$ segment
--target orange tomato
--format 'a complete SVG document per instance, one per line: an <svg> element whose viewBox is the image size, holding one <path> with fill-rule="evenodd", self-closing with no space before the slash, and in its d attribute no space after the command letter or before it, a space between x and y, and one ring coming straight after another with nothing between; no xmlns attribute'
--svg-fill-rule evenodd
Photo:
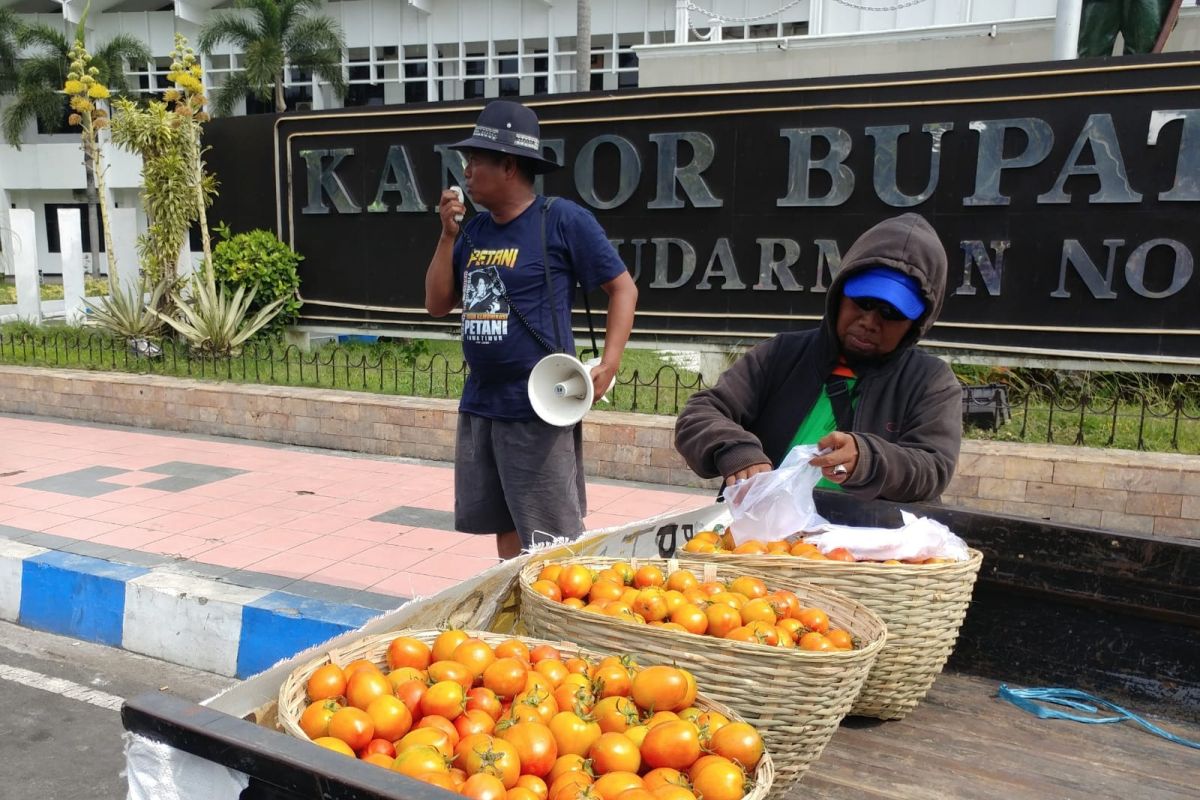
<svg viewBox="0 0 1200 800"><path fill-rule="evenodd" d="M496 658L515 658L529 665L531 657L531 652L529 647L525 643L518 639L508 639L496 646L494 652Z"/></svg>
<svg viewBox="0 0 1200 800"><path fill-rule="evenodd" d="M728 760L714 754L707 754L701 756L695 763L688 768L687 772L689 781L693 783L701 770L705 767L712 763L719 763L728 762Z"/></svg>
<svg viewBox="0 0 1200 800"><path fill-rule="evenodd" d="M471 776L482 773L492 775L500 779L506 789L514 787L521 773L521 764L515 747L507 741L491 735L475 735L463 740L456 750L456 762Z"/></svg>
<svg viewBox="0 0 1200 800"><path fill-rule="evenodd" d="M434 641L431 654L431 662L451 660L454 652L460 644L471 637L464 631L454 629L441 632Z"/></svg>
<svg viewBox="0 0 1200 800"><path fill-rule="evenodd" d="M803 650L822 652L833 650L834 646L823 634L811 631L802 636L798 643L799 648Z"/></svg>
<svg viewBox="0 0 1200 800"><path fill-rule="evenodd" d="M718 638L725 638L733 630L742 624L740 613L735 609L727 605L715 602L704 610L707 622L706 628L707 633Z"/></svg>
<svg viewBox="0 0 1200 800"><path fill-rule="evenodd" d="M829 629L825 636L835 648L845 650L853 649L854 645L852 636L848 631L839 628Z"/></svg>
<svg viewBox="0 0 1200 800"><path fill-rule="evenodd" d="M561 775L550 783L548 794L549 800L578 800L593 797L593 793L587 791L594 782L594 778L588 772L574 771Z"/></svg>
<svg viewBox="0 0 1200 800"><path fill-rule="evenodd" d="M490 689L501 699L510 699L525 689L529 671L524 661L509 657L497 659L487 666L482 674L484 687Z"/></svg>
<svg viewBox="0 0 1200 800"><path fill-rule="evenodd" d="M809 555L820 552L816 545L806 541L802 540L792 545L789 551L792 556L802 556Z"/></svg>
<svg viewBox="0 0 1200 800"><path fill-rule="evenodd" d="M423 715L438 715L451 719L457 717L465 708L466 702L465 691L461 683L447 680L436 683L427 690L421 700L421 710Z"/></svg>
<svg viewBox="0 0 1200 800"><path fill-rule="evenodd" d="M686 602L671 613L671 621L683 627L685 631L695 634L704 634L707 630L709 622L705 612L696 605L690 602Z"/></svg>
<svg viewBox="0 0 1200 800"><path fill-rule="evenodd" d="M311 703L302 714L298 722L300 728L310 739L315 740L328 735L329 722L333 716L342 706L331 698Z"/></svg>
<svg viewBox="0 0 1200 800"><path fill-rule="evenodd" d="M799 613L797 617L804 627L811 631L823 634L829 630L830 622L826 613L820 609L816 608L804 608Z"/></svg>
<svg viewBox="0 0 1200 800"><path fill-rule="evenodd" d="M694 538L685 543L682 549L686 552L695 553L715 553L717 549L716 544L709 541Z"/></svg>
<svg viewBox="0 0 1200 800"><path fill-rule="evenodd" d="M709 749L714 753L741 765L747 771L752 770L757 765L763 754L763 742L757 730L746 722L730 722L713 733L709 743Z"/></svg>
<svg viewBox="0 0 1200 800"><path fill-rule="evenodd" d="M532 793L537 800L546 800L548 793L548 786L543 778L537 776L525 774L518 779L517 788L522 788Z"/></svg>
<svg viewBox="0 0 1200 800"><path fill-rule="evenodd" d="M519 785L507 790L505 800L538 800L538 796L528 789Z"/></svg>
<svg viewBox="0 0 1200 800"><path fill-rule="evenodd" d="M353 674L361 669L368 669L382 673L378 666L368 659L356 659L345 665L342 669L347 682Z"/></svg>
<svg viewBox="0 0 1200 800"><path fill-rule="evenodd" d="M401 667L387 673L386 677L393 687L396 688L412 680L418 680L424 682L428 681L428 673L424 670L420 670L410 667Z"/></svg>
<svg viewBox="0 0 1200 800"><path fill-rule="evenodd" d="M334 751L350 757L355 758L356 756L355 752L342 740L331 736L320 737L314 740L314 744Z"/></svg>
<svg viewBox="0 0 1200 800"><path fill-rule="evenodd" d="M428 671L428 678L430 682L435 684L439 682L448 681L456 682L463 686L464 690L470 689L474 683L474 677L469 668L455 660L441 660L431 664Z"/></svg>
<svg viewBox="0 0 1200 800"><path fill-rule="evenodd" d="M400 739L409 731L413 723L412 715L405 703L393 695L385 695L373 700L366 710L373 723L375 736L390 742Z"/></svg>
<svg viewBox="0 0 1200 800"><path fill-rule="evenodd" d="M636 773L630 772L617 771L601 775L592 786L594 792L603 800L613 800L629 789L645 789L644 781Z"/></svg>
<svg viewBox="0 0 1200 800"><path fill-rule="evenodd" d="M587 754L592 762L593 771L599 776L611 772L623 771L637 773L641 765L641 755L637 746L632 740L620 733L603 733L590 747Z"/></svg>
<svg viewBox="0 0 1200 800"><path fill-rule="evenodd" d="M797 619L789 618L778 620L776 627L786 631L794 640L805 631L803 624Z"/></svg>
<svg viewBox="0 0 1200 800"><path fill-rule="evenodd" d="M745 794L746 778L740 767L726 760L712 762L705 766L693 780L693 787L697 795L707 800L740 800Z"/></svg>
<svg viewBox="0 0 1200 800"><path fill-rule="evenodd" d="M430 647L420 640L410 637L398 637L390 643L387 653L387 662L390 669L394 670L401 667L412 667L419 670L426 670L432 660Z"/></svg>
<svg viewBox="0 0 1200 800"><path fill-rule="evenodd" d="M663 665L655 665L640 671L633 679L631 687L631 696L639 708L646 709L673 711L686 707L683 703L687 696L689 688L687 678L683 671L677 668Z"/></svg>
<svg viewBox="0 0 1200 800"><path fill-rule="evenodd" d="M558 687L570 673L566 666L561 661L555 660L544 660L537 663L534 668L537 673L545 677L552 687Z"/></svg>
<svg viewBox="0 0 1200 800"><path fill-rule="evenodd" d="M731 551L736 554L765 554L767 551L767 545L760 540L752 539L737 545Z"/></svg>
<svg viewBox="0 0 1200 800"><path fill-rule="evenodd" d="M586 756L596 741L604 734L597 722L584 719L572 711L564 711L555 715L550 721L548 725L556 741L560 758L567 755Z"/></svg>
<svg viewBox="0 0 1200 800"><path fill-rule="evenodd" d="M790 548L789 543L785 540L777 540L766 543L766 553L778 555L787 554Z"/></svg>
<svg viewBox="0 0 1200 800"><path fill-rule="evenodd" d="M358 669L348 680L346 690L346 697L349 704L359 709L365 710L375 698L395 694L392 685L382 673L376 669Z"/></svg>
<svg viewBox="0 0 1200 800"><path fill-rule="evenodd" d="M436 772L446 773L448 769L446 756L436 748L424 745L398 749L396 757L392 765L391 769L409 777L416 777L427 773Z"/></svg>
<svg viewBox="0 0 1200 800"><path fill-rule="evenodd" d="M521 774L529 774L542 777L548 774L558 758L557 742L551 730L543 724L531 723L518 723L507 728L499 734L501 739L513 746L518 756Z"/></svg>
<svg viewBox="0 0 1200 800"><path fill-rule="evenodd" d="M502 781L491 774L476 773L470 775L459 790L460 794L472 800L505 800L507 789Z"/></svg>
<svg viewBox="0 0 1200 800"><path fill-rule="evenodd" d="M561 590L556 582L544 579L540 579L530 584L530 589L536 593L541 595L554 602L559 602L563 599Z"/></svg>
<svg viewBox="0 0 1200 800"><path fill-rule="evenodd" d="M636 726L639 721L638 707L630 698L622 696L610 696L599 701L591 711L602 732L624 732L630 727Z"/></svg>
<svg viewBox="0 0 1200 800"><path fill-rule="evenodd" d="M764 597L769 593L766 584L760 579L749 576L740 576L729 583L729 591L740 594L742 594L751 599Z"/></svg>
<svg viewBox="0 0 1200 800"><path fill-rule="evenodd" d="M584 756L580 754L566 754L559 756L545 780L552 783L562 775L572 772L585 772L589 769Z"/></svg>
<svg viewBox="0 0 1200 800"><path fill-rule="evenodd" d="M771 603L766 598L757 598L749 601L739 610L744 624L748 624L752 622L763 622L773 626L777 620L777 615Z"/></svg>
<svg viewBox="0 0 1200 800"><path fill-rule="evenodd" d="M651 792L657 800L698 800L695 794L688 788L684 785L676 784L669 784L657 788Z"/></svg>
<svg viewBox="0 0 1200 800"><path fill-rule="evenodd" d="M639 592L632 606L633 611L650 621L660 621L666 618L669 613L668 605L662 590L656 587L650 587Z"/></svg>
<svg viewBox="0 0 1200 800"><path fill-rule="evenodd" d="M673 785L686 785L687 780L681 771L676 769L663 767L650 770L643 778L644 787L652 792L662 786Z"/></svg>
<svg viewBox="0 0 1200 800"><path fill-rule="evenodd" d="M539 571L538 580L547 580L557 583L558 578L565 567L561 564L547 564Z"/></svg>
<svg viewBox="0 0 1200 800"><path fill-rule="evenodd" d="M453 723L460 740L471 735L480 734L492 734L497 722L487 712L477 709L466 711L455 719Z"/></svg>
<svg viewBox="0 0 1200 800"><path fill-rule="evenodd" d="M315 670L306 683L307 696L310 701L317 701L345 695L347 681L343 671L338 665L330 663L322 666Z"/></svg>
<svg viewBox="0 0 1200 800"><path fill-rule="evenodd" d="M635 572L629 564L622 561L618 561L609 566L610 569L620 575L623 583L627 585L632 585L634 581Z"/></svg>
<svg viewBox="0 0 1200 800"><path fill-rule="evenodd" d="M579 564L573 564L565 567L559 576L557 582L563 598L582 598L587 596L593 585L593 579L591 569Z"/></svg>
<svg viewBox="0 0 1200 800"><path fill-rule="evenodd" d="M449 719L440 715L430 715L421 719L417 724L416 729L434 729L439 730L447 735L451 748L456 747L461 738L453 722Z"/></svg>
<svg viewBox="0 0 1200 800"><path fill-rule="evenodd" d="M665 584L666 579L661 569L656 566L646 565L638 569L634 574L632 580L632 585L640 589L651 587L660 587Z"/></svg>
<svg viewBox="0 0 1200 800"><path fill-rule="evenodd" d="M374 736L374 725L370 716L364 710L354 707L346 707L335 712L329 721L329 735L346 743L352 751L358 751L367 745Z"/></svg>
<svg viewBox="0 0 1200 800"><path fill-rule="evenodd" d="M586 605L583 599L572 597L563 600L561 604L574 609L582 609Z"/></svg>
<svg viewBox="0 0 1200 800"><path fill-rule="evenodd" d="M618 661L609 661L600 664L593 670L592 677L598 699L613 696L628 696L632 685L628 669Z"/></svg>
<svg viewBox="0 0 1200 800"><path fill-rule="evenodd" d="M611 601L620 599L624 592L624 586L614 581L602 579L597 581L592 585L587 598L593 602L606 600Z"/></svg>
<svg viewBox="0 0 1200 800"><path fill-rule="evenodd" d="M530 662L535 665L546 660L561 661L561 654L554 646L544 644L535 646L530 652Z"/></svg>
<svg viewBox="0 0 1200 800"><path fill-rule="evenodd" d="M857 560L851 552L845 548L836 548L824 554L828 560L847 562L856 562Z"/></svg>
<svg viewBox="0 0 1200 800"><path fill-rule="evenodd" d="M397 753L401 753L411 748L422 747L429 747L436 750L448 759L453 758L455 751L455 746L451 737L446 731L438 727L426 727L412 730L395 743Z"/></svg>
<svg viewBox="0 0 1200 800"><path fill-rule="evenodd" d="M390 768L394 761L394 757L383 753L367 753L359 757L361 761L383 768Z"/></svg>
<svg viewBox="0 0 1200 800"><path fill-rule="evenodd" d="M409 710L415 720L421 716L420 701L429 687L424 681L413 680L407 682L395 688L395 696L403 702Z"/></svg>
<svg viewBox="0 0 1200 800"><path fill-rule="evenodd" d="M689 570L681 569L672 573L667 579L665 585L667 589L682 592L698 587L700 582L696 575Z"/></svg>
<svg viewBox="0 0 1200 800"><path fill-rule="evenodd" d="M667 722L651 727L640 748L640 753L646 764L652 768L668 767L676 769L685 769L696 761L701 755L701 744L699 730L693 723L683 720Z"/></svg>
<svg viewBox="0 0 1200 800"><path fill-rule="evenodd" d="M477 680L488 666L495 662L496 657L491 647L481 640L472 638L464 641L455 649L452 660L464 665L472 676L472 680Z"/></svg>
<svg viewBox="0 0 1200 800"><path fill-rule="evenodd" d="M465 709L469 711L474 710L482 710L495 720L500 718L502 710L502 705L495 692L485 687L475 687L467 692Z"/></svg>

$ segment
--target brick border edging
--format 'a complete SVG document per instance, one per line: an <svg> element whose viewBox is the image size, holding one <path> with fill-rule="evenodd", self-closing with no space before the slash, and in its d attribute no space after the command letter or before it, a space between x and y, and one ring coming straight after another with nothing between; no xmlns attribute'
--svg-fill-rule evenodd
<svg viewBox="0 0 1200 800"><path fill-rule="evenodd" d="M0 411L62 417L78 420L452 462L458 401L297 387L269 386L146 375L0 365ZM1124 531L1200 539L1200 456L972 440L965 440L956 476L944 496L944 502L971 508ZM697 478L673 449L674 417L604 411L591 414L584 424L585 468L590 476L715 490L718 481Z"/></svg>

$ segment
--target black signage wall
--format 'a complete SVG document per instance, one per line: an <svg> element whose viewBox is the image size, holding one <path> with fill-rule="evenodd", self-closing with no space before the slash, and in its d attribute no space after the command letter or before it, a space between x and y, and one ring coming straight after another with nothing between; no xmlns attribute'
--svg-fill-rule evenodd
<svg viewBox="0 0 1200 800"><path fill-rule="evenodd" d="M530 100L542 121L543 147L566 166L545 178L544 192L572 198L594 211L641 288L635 334L744 344L785 329L811 326L823 313L826 288L851 242L872 223L909 210L924 214L938 230L951 260L945 310L926 342L948 349L994 355L1099 356L1125 360L1191 361L1200 354L1200 279L1193 276L1200 231L1200 61L1185 56L1157 56L841 79L546 97ZM274 229L306 257L301 267L305 322L384 329L448 325L423 312L423 274L440 229L435 209L442 188L463 181L461 159L444 146L467 135L482 105L476 102L336 111L220 120L209 126L210 163L223 184L214 219Z"/></svg>

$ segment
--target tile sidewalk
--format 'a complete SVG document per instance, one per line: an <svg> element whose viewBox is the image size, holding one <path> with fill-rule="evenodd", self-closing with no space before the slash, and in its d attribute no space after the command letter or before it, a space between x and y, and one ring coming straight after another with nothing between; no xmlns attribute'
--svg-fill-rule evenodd
<svg viewBox="0 0 1200 800"><path fill-rule="evenodd" d="M71 593L76 602L99 586L128 604L132 589L104 584L105 580L148 585L165 573L227 587L245 626L246 608L273 609L282 602L284 617L303 616L308 602L323 604L313 616L337 620L343 629L416 596L435 593L496 564L492 540L452 531L453 468L447 464L0 414L0 556L0 617L20 620L25 606L36 602L31 591ZM708 492L604 480L588 482L588 529L619 525L658 514L701 507L712 502ZM76 623L74 634L119 645L131 636L128 630L90 637ZM159 618L147 624L170 627L181 620ZM237 675L256 666L238 657ZM84 572L88 582L64 578ZM358 609L348 617L336 611Z"/></svg>

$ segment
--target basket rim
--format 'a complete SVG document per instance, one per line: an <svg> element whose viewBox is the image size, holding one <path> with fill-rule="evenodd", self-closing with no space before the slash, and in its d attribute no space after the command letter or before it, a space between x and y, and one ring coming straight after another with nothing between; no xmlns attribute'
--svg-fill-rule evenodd
<svg viewBox="0 0 1200 800"><path fill-rule="evenodd" d="M281 684L277 697L277 724L287 734L304 741L311 741L298 726L298 714L294 720L290 707L290 693L298 691L305 706L309 703L305 687L308 677L319 667L334 662L335 655L350 650L374 651L378 646L404 636L432 640L444 631L438 629L406 628L362 637L351 644L338 648L330 648L322 654L293 669ZM605 658L605 654L575 643L522 635L461 629L470 636L487 641L491 639L501 641L516 639L530 645L548 644L565 652L569 651L578 656L594 660ZM742 800L764 800L771 792L777 774L771 753L764 742L763 754L753 773L754 788ZM694 704L721 713L732 721L747 722L739 712L699 690Z"/></svg>
<svg viewBox="0 0 1200 800"><path fill-rule="evenodd" d="M646 626L632 627L627 623L599 614L579 614L575 619L631 635L636 631L685 646L694 646L698 638L706 645L757 658L767 657L789 659L798 664L827 664L834 662L852 663L864 659L873 659L889 640L887 625L879 614L861 602L829 588L812 584L804 584L801 590L818 596L825 595L855 615L878 627L878 634L860 648L847 651L812 651L724 639L715 637ZM636 558L625 559L595 556L576 556L566 559L531 559L519 573L519 585L523 603L529 598L546 610L557 610L575 613L579 611L554 602L530 588L533 571L548 563L618 562L657 563L675 562L683 567L687 566L688 559Z"/></svg>
<svg viewBox="0 0 1200 800"><path fill-rule="evenodd" d="M983 553L975 548L968 548L971 556L966 560L932 564L885 564L881 562L867 561L846 562L808 559L787 554L707 553L693 553L681 551L685 553L681 558L705 562L724 562L735 563L746 561L768 560L773 566L793 564L807 569L850 572L856 569L864 571L885 571L891 574L909 572L915 575L924 575L934 577L939 573L967 571L978 568L983 558Z"/></svg>

